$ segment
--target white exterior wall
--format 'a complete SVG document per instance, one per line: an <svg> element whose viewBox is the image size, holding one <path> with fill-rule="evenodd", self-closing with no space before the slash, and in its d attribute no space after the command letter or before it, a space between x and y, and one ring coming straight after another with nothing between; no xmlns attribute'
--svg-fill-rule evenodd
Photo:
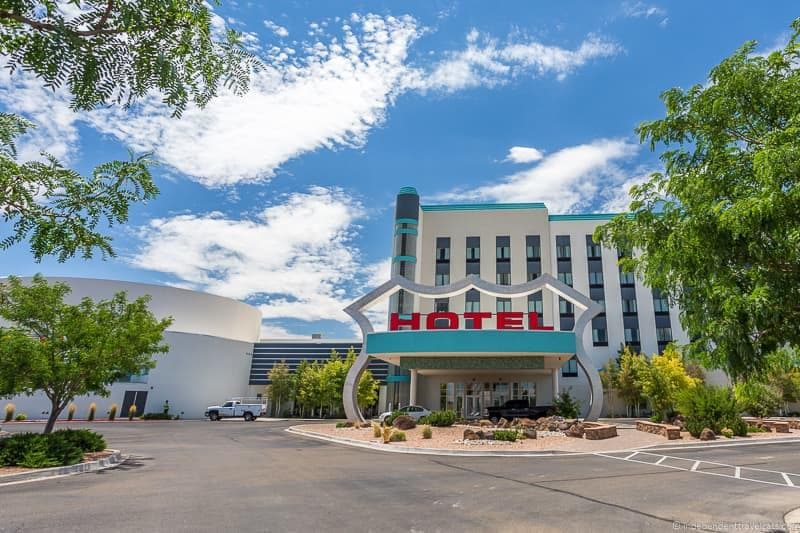
<svg viewBox="0 0 800 533"><path fill-rule="evenodd" d="M201 418L207 406L215 404L234 396L247 396L253 344L259 338L261 315L257 309L237 301L203 293L162 286L105 280L48 277L48 283L59 281L70 285L73 292L65 299L73 304L85 296L96 300L109 298L123 289L130 299L146 294L152 295L150 309L159 318L173 316L174 322L164 334L164 341L169 347L169 353L156 355L156 366L146 377L146 383L114 383L109 397L87 396L76 398L74 402L77 406L76 418L86 418L90 402L97 403L97 419L105 418L111 404L116 403L121 410L125 391L148 391L145 412L161 412L165 401L169 400L171 414L180 415L184 418ZM43 394L38 393L30 397L18 396L0 402L2 408L9 401L15 404L17 413L26 413L31 419L48 417L50 407L49 402ZM61 417L68 417L65 409ZM119 418L127 414L118 412Z"/></svg>

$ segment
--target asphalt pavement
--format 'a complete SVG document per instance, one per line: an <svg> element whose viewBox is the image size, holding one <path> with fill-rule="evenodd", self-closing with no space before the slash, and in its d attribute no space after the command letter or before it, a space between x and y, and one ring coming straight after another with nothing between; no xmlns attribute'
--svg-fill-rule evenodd
<svg viewBox="0 0 800 533"><path fill-rule="evenodd" d="M133 456L121 466L110 470L0 488L0 531L146 531L150 532L209 531L297 531L302 532L359 531L671 531L688 529L782 531L784 514L800 505L800 489L791 483L800 484L800 443L704 448L681 448L668 445L629 457L631 453L543 457L455 457L408 455L352 448L285 433L288 422L227 422L178 421L145 423L75 424L105 433L110 446ZM40 426L9 425L5 430L41 430Z"/></svg>

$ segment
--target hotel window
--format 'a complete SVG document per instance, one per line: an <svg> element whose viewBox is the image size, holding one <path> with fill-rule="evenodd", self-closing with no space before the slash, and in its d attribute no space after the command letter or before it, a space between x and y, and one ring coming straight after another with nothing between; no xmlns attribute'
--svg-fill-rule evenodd
<svg viewBox="0 0 800 533"><path fill-rule="evenodd" d="M496 305L496 312L511 312L511 299L505 298L497 298Z"/></svg>
<svg viewBox="0 0 800 533"><path fill-rule="evenodd" d="M436 262L449 262L450 258L450 237L436 237Z"/></svg>
<svg viewBox="0 0 800 533"><path fill-rule="evenodd" d="M603 277L603 272L589 272L589 282L590 286L602 286L604 282Z"/></svg>
<svg viewBox="0 0 800 533"><path fill-rule="evenodd" d="M528 260L539 260L541 256L540 249L540 245L527 245L526 248L526 256Z"/></svg>
<svg viewBox="0 0 800 533"><path fill-rule="evenodd" d="M466 250L466 261L480 261L480 247L468 247Z"/></svg>
<svg viewBox="0 0 800 533"><path fill-rule="evenodd" d="M449 284L449 274L436 274L435 279L435 284L436 286L440 286Z"/></svg>
<svg viewBox="0 0 800 533"><path fill-rule="evenodd" d="M602 250L600 244L587 244L587 259L602 259Z"/></svg>
<svg viewBox="0 0 800 533"><path fill-rule="evenodd" d="M625 328L624 331L625 343L639 343L640 341L639 330L636 328Z"/></svg>
<svg viewBox="0 0 800 533"><path fill-rule="evenodd" d="M510 237L506 236L497 236L496 239L496 259L499 261L506 261L506 262L510 260Z"/></svg>
<svg viewBox="0 0 800 533"><path fill-rule="evenodd" d="M573 357L561 366L561 373L562 377L578 377L578 371L577 360Z"/></svg>
<svg viewBox="0 0 800 533"><path fill-rule="evenodd" d="M606 328L593 328L592 331L593 344L596 346L600 346L607 345L608 341Z"/></svg>
<svg viewBox="0 0 800 533"><path fill-rule="evenodd" d="M449 299L445 298L446 299L436 299L435 301L434 308L435 312L449 312Z"/></svg>
<svg viewBox="0 0 800 533"><path fill-rule="evenodd" d="M638 308L637 307L637 301L634 299L622 299L622 312L625 314L633 314L637 313Z"/></svg>
<svg viewBox="0 0 800 533"><path fill-rule="evenodd" d="M574 307L572 303L560 297L559 302L559 313L563 315L566 314L574 314Z"/></svg>
<svg viewBox="0 0 800 533"><path fill-rule="evenodd" d="M573 281L572 274L571 272L559 272L558 274L558 278L561 282L566 284L570 286L572 286Z"/></svg>
<svg viewBox="0 0 800 533"><path fill-rule="evenodd" d="M557 259L562 260L571 259L571 249L570 244L564 244L562 245L558 245L556 248L557 255Z"/></svg>
<svg viewBox="0 0 800 533"><path fill-rule="evenodd" d="M528 312L534 312L538 313L541 319L543 312L543 301L540 299L528 299Z"/></svg>
<svg viewBox="0 0 800 533"><path fill-rule="evenodd" d="M631 272L624 272L620 271L620 284L624 286L629 285L635 285L635 273Z"/></svg>
<svg viewBox="0 0 800 533"><path fill-rule="evenodd" d="M658 297L653 300L655 314L656 313L669 313L669 303L667 298L662 297Z"/></svg>
<svg viewBox="0 0 800 533"><path fill-rule="evenodd" d="M528 272L527 275L527 281L531 281L537 279L539 275L537 272Z"/></svg>
<svg viewBox="0 0 800 533"><path fill-rule="evenodd" d="M479 312L480 310L480 301L469 301L469 300L465 302L465 311L468 312Z"/></svg>
<svg viewBox="0 0 800 533"><path fill-rule="evenodd" d="M667 343L672 341L672 333L670 327L661 327L656 329L656 338L659 343Z"/></svg>
<svg viewBox="0 0 800 533"><path fill-rule="evenodd" d="M502 285L510 285L511 283L511 274L509 273L497 273L496 276L496 280L497 284Z"/></svg>

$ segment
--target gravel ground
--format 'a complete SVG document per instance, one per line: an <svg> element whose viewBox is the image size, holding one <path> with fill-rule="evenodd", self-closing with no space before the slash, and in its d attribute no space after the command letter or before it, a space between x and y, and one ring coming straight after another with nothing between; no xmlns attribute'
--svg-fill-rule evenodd
<svg viewBox="0 0 800 533"><path fill-rule="evenodd" d="M629 428L618 428L618 437L601 440L589 440L560 436L541 436L536 439L519 440L513 443L498 441L462 441L464 428L479 429L471 426L456 425L448 428L432 427L432 439L422 439L422 425L406 431L407 442L386 443L386 446L459 450L489 450L540 451L595 452L634 448L653 445L684 443L699 441L685 432L680 441L669 441L663 437ZM295 425L299 429L337 437L375 443L383 445L383 438L374 438L372 428L336 428L334 424ZM729 440L739 440L799 436L800 431L794 430L790 434L758 433L751 437L735 438Z"/></svg>

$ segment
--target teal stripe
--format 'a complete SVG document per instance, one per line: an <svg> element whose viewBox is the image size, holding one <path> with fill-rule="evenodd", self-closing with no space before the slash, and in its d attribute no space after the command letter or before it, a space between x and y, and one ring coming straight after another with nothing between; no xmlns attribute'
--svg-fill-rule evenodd
<svg viewBox="0 0 800 533"><path fill-rule="evenodd" d="M411 224L418 224L418 219L406 218L397 218L399 219L395 219L395 224L404 224L402 223Z"/></svg>
<svg viewBox="0 0 800 533"><path fill-rule="evenodd" d="M400 189L398 194L418 194L416 189L413 187L403 187Z"/></svg>
<svg viewBox="0 0 800 533"><path fill-rule="evenodd" d="M531 209L546 209L545 204L540 202L535 203L493 204L460 204L438 205L424 205L420 207L424 211L467 211L490 210L508 210Z"/></svg>
<svg viewBox="0 0 800 533"><path fill-rule="evenodd" d="M393 262L407 261L408 262L416 263L417 259L413 256L400 255L402 256L394 256L393 258Z"/></svg>
<svg viewBox="0 0 800 533"><path fill-rule="evenodd" d="M367 354L384 354L443 353L535 354L540 353L574 354L576 350L575 332L516 330L427 330L407 331L375 332L369 333L366 340Z"/></svg>
<svg viewBox="0 0 800 533"><path fill-rule="evenodd" d="M386 381L387 383L410 382L410 375L387 375L386 377Z"/></svg>
<svg viewBox="0 0 800 533"><path fill-rule="evenodd" d="M599 213L597 214L576 214L554 215L548 215L548 221L570 221L593 220L609 220L618 215L614 213Z"/></svg>
<svg viewBox="0 0 800 533"><path fill-rule="evenodd" d="M395 230L395 235L404 234L406 234L417 235L418 233L417 229L413 228L399 228Z"/></svg>

